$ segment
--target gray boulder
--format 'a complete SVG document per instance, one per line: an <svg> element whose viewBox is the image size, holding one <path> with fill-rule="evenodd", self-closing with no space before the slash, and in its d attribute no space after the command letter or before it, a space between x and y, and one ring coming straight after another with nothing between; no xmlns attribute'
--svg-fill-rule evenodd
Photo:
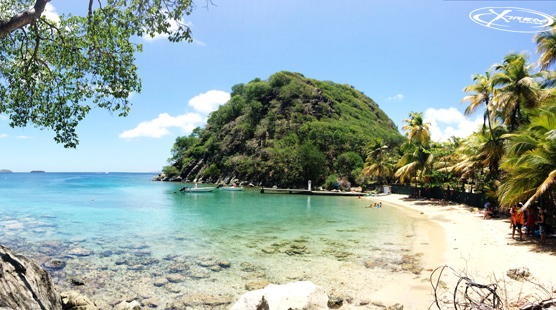
<svg viewBox="0 0 556 310"><path fill-rule="evenodd" d="M10 249L0 245L0 308L4 307L16 310L39 310L43 309L56 310L62 310L61 296L54 290L54 285L49 274L38 265L29 259L23 256L14 254Z"/></svg>

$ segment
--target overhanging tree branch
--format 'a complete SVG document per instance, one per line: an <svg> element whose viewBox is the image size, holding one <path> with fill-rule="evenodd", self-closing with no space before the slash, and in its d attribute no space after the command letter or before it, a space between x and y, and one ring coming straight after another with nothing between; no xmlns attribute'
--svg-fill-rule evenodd
<svg viewBox="0 0 556 310"><path fill-rule="evenodd" d="M25 26L30 24L34 21L40 18L45 9L46 5L51 0L37 0L32 8L28 10L22 12L12 17L8 20L0 20L0 38L4 37L7 34L14 30L19 29Z"/></svg>

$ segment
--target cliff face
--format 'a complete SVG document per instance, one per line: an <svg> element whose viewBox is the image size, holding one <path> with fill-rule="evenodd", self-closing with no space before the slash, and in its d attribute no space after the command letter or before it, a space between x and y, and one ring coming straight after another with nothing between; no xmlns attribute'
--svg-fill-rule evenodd
<svg viewBox="0 0 556 310"><path fill-rule="evenodd" d="M353 152L365 159L365 147L371 139L379 137L393 145L403 140L395 125L373 100L350 86L306 78L298 73L280 72L273 75L266 81L256 79L246 84L235 85L232 89L231 100L210 115L206 128L196 131L188 137L178 137L172 151L172 163L183 179L192 181L227 182L237 179L267 186L300 186L311 180L316 184L322 183L327 176L335 171L335 160L345 152Z"/></svg>

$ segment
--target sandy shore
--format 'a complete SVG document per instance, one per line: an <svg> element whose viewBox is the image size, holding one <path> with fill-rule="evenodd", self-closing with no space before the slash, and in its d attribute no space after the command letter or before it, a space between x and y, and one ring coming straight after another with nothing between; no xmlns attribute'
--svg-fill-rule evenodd
<svg viewBox="0 0 556 310"><path fill-rule="evenodd" d="M483 220L482 214L465 205L442 205L424 200L410 200L404 195L392 195L367 198L373 202L384 201L384 207L398 207L414 219L414 229L415 233L414 252L423 253L422 262L425 269L420 275L408 279L408 286L397 283L388 283L379 293L388 304L398 301L404 305L404 309L428 309L434 300L432 287L426 280L436 267L447 265L458 271L466 274L476 282L484 284L499 282L503 288L498 290L507 306L519 299L523 302L527 299L531 300L547 299L551 294L538 289L531 282L511 280L505 273L510 269L524 267L529 268L534 282L543 284L550 292L555 291L552 287L556 277L556 258L553 244L549 238L548 247L540 248L537 244L539 239L525 237L523 242L512 239L509 219L501 219ZM456 277L449 274L441 279L450 286Z"/></svg>

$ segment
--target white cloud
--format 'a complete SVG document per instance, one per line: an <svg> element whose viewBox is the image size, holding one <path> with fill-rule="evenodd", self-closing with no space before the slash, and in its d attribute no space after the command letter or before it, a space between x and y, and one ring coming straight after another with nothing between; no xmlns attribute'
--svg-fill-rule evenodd
<svg viewBox="0 0 556 310"><path fill-rule="evenodd" d="M424 122L429 123L429 129L432 141L440 141L440 142L449 140L453 136L465 138L476 131L483 122L483 118L478 117L474 120L470 120L455 108L452 107L448 109L438 109L430 108L425 111L424 116ZM448 124L453 125L442 128L438 123Z"/></svg>
<svg viewBox="0 0 556 310"><path fill-rule="evenodd" d="M18 136L15 138L22 139L30 139L33 137L25 136L21 135L23 136Z"/></svg>
<svg viewBox="0 0 556 310"><path fill-rule="evenodd" d="M181 128L183 132L190 132L203 121L203 117L197 113L189 113L173 117L166 113L162 113L155 119L141 123L134 129L125 131L118 136L121 138L125 138L129 139L133 138L144 137L159 138L163 136L171 134L167 128L176 127Z"/></svg>
<svg viewBox="0 0 556 310"><path fill-rule="evenodd" d="M60 20L58 13L57 14L56 9L52 4L48 3L47 3L45 7L45 9L42 14L42 16L44 16L48 19L50 20L58 23Z"/></svg>
<svg viewBox="0 0 556 310"><path fill-rule="evenodd" d="M198 95L194 97L189 101L188 105L194 108L197 112L207 114L217 109L221 105L225 103L230 100L230 94L226 92L217 90L210 90L210 91Z"/></svg>
<svg viewBox="0 0 556 310"><path fill-rule="evenodd" d="M398 94L396 95L395 95L391 97L386 98L386 101L402 101L404 99L404 95L402 94Z"/></svg>
<svg viewBox="0 0 556 310"><path fill-rule="evenodd" d="M171 34L179 29L179 23L183 24L187 27L192 27L192 22L188 22L184 24L181 20L178 24L178 21L172 19L168 19L167 21L170 25L169 29L168 29ZM163 38L168 38L170 34L164 33L159 33L152 37L147 34L143 36L144 40L151 42Z"/></svg>
<svg viewBox="0 0 556 310"><path fill-rule="evenodd" d="M8 120L8 117L5 115L0 114L0 121L4 121Z"/></svg>
<svg viewBox="0 0 556 310"><path fill-rule="evenodd" d="M120 138L129 139L142 137L159 138L163 136L172 134L168 128L180 128L183 133L190 133L193 129L206 123L207 115L218 108L222 104L226 103L230 98L230 94L222 91L212 90L205 93L197 95L189 101L189 105L196 111L176 116L171 116L167 113L163 113L153 120L142 122L136 128L122 132L119 136Z"/></svg>
<svg viewBox="0 0 556 310"><path fill-rule="evenodd" d="M424 114L424 118L434 119L442 123L449 124L453 124L460 123L466 120L466 117L459 111L455 107L451 107L448 109L440 109L428 108Z"/></svg>
<svg viewBox="0 0 556 310"><path fill-rule="evenodd" d="M4 134L0 134L0 138L6 138L9 136L7 134L3 133Z"/></svg>

